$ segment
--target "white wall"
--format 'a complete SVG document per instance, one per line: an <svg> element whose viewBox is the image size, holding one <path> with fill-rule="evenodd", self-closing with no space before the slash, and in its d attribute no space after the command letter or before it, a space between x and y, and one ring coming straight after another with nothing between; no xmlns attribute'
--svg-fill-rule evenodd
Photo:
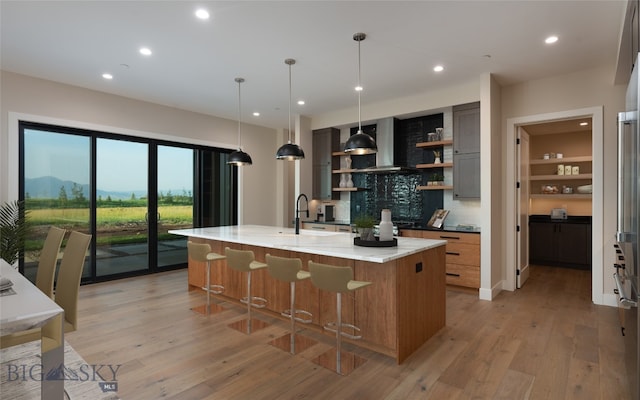
<svg viewBox="0 0 640 400"><path fill-rule="evenodd" d="M10 131L9 112L13 115L28 115L43 121L60 121L71 126L105 129L114 133L123 133L234 149L237 145L237 120L230 120L186 111L76 87L2 71L0 77L1 84L0 89L0 201L5 201L17 194L17 166L15 154L17 154L16 140L12 140L13 146L9 147L10 134L17 138L17 131ZM240 172L242 190L241 219L244 223L276 225L276 194L274 190L274 179L276 172L276 130L243 123L243 150L250 154L254 165L243 168Z"/></svg>

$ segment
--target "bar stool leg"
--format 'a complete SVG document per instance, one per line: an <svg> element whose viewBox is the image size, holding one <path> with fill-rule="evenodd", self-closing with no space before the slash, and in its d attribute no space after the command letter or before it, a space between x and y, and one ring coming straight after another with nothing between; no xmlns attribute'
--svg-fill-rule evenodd
<svg viewBox="0 0 640 400"><path fill-rule="evenodd" d="M336 370L337 374L341 375L341 347L342 327L342 323L341 312L342 308L341 303L341 293L337 291L337 326L336 332L337 342L336 349L337 347L336 354Z"/></svg>
<svg viewBox="0 0 640 400"><path fill-rule="evenodd" d="M295 314L296 316L295 303L295 282L290 282L290 300L291 324L290 347L290 353L295 355L295 336L296 332L295 325L296 319Z"/></svg>
<svg viewBox="0 0 640 400"><path fill-rule="evenodd" d="M207 291L206 314L210 315L211 310L210 301L210 293L211 283L210 279L211 271L211 263L209 260L207 263L207 272L206 276L207 286Z"/></svg>
<svg viewBox="0 0 640 400"><path fill-rule="evenodd" d="M251 333L252 320L251 307L252 300L251 283L251 272L248 272L247 275L248 276L247 281L247 289L248 293L247 302L248 317L247 328L247 334Z"/></svg>
<svg viewBox="0 0 640 400"><path fill-rule="evenodd" d="M275 346L284 351L289 351L290 354L295 355L297 348L300 353L318 342L308 337L300 335L296 339L296 322L307 324L312 322L312 314L304 310L297 310L295 307L295 299L296 281L290 281L290 308L281 312L281 315L290 319L290 332L281 337L275 339L270 342L271 345ZM287 342L286 338L287 334L289 337ZM296 316L300 313L300 317ZM309 318L304 318L305 316Z"/></svg>
<svg viewBox="0 0 640 400"><path fill-rule="evenodd" d="M218 294L223 293L224 287L221 285L211 285L211 261L207 261L206 266L206 286L201 288L206 292L206 304L204 307L204 313L202 310L203 306L199 306L192 309L194 311L209 316L212 312L212 306L210 297L211 293ZM223 310L223 308L217 305L213 304L213 312L215 313L219 312ZM212 291L212 287L216 289Z"/></svg>

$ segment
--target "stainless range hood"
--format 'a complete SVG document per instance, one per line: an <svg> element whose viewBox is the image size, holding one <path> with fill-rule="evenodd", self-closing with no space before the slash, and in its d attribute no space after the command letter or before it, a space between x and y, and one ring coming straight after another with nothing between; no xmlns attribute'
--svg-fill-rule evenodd
<svg viewBox="0 0 640 400"><path fill-rule="evenodd" d="M367 168L360 170L361 172L370 173L404 173L417 172L418 170L414 168L402 165L398 165L394 163L394 125L395 119L391 117L378 120L376 130L376 143L379 151L376 154L376 166Z"/></svg>

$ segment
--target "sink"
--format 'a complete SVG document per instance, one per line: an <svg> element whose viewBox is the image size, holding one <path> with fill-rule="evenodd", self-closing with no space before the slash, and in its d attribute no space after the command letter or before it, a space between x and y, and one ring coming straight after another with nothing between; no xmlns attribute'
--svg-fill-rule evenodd
<svg viewBox="0 0 640 400"><path fill-rule="evenodd" d="M300 229L300 234L298 235L294 234L296 233L288 232L279 232L275 234L273 234L273 236L280 237L284 237L307 236L329 236L337 234L335 233L337 232L312 230Z"/></svg>

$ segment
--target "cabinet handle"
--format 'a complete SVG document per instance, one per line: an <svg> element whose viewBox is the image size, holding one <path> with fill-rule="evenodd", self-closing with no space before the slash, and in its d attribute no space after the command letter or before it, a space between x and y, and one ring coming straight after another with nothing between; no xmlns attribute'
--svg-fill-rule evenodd
<svg viewBox="0 0 640 400"><path fill-rule="evenodd" d="M460 237L451 236L441 235L440 234L440 238L443 239L449 239L460 240Z"/></svg>
<svg viewBox="0 0 640 400"><path fill-rule="evenodd" d="M453 255L458 256L461 254L458 252L446 252L447 255Z"/></svg>
<svg viewBox="0 0 640 400"><path fill-rule="evenodd" d="M450 273L447 272L446 275L449 276L460 277L460 274Z"/></svg>
<svg viewBox="0 0 640 400"><path fill-rule="evenodd" d="M323 230L327 230L325 229L327 228L323 227L312 226L312 229Z"/></svg>

